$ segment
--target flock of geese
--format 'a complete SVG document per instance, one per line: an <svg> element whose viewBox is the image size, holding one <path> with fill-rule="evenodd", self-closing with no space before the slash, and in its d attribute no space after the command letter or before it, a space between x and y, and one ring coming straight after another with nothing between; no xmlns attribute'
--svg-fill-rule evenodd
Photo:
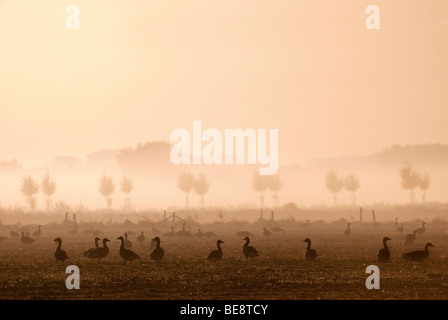
<svg viewBox="0 0 448 320"><path fill-rule="evenodd" d="M95 246L87 250L82 253L83 257L100 260L105 258L109 253L109 248L107 243L111 241L107 238L102 239L102 247L99 245L100 239L97 235L94 240ZM131 250L132 246L132 242L128 239L128 231L122 236L120 236L116 239L121 241L119 252L120 257L126 262L140 259L140 256ZM256 248L250 245L250 238L255 236L247 231L239 231L235 235L242 238L245 241L242 252L247 259L258 257L259 253ZM402 258L412 261L421 261L429 257L429 247L434 247L429 241L422 250L413 251L402 254ZM152 239L150 250L150 259L154 261L161 261L165 254L164 249L160 246L161 240L158 236ZM383 237L383 247L377 252L377 258L379 262L386 262L390 260L390 250L386 242L392 240L388 237ZM216 240L217 249L210 252L206 259L209 261L218 261L222 259L224 253L220 245L225 243L221 240ZM57 261L65 261L68 257L66 251L62 250L62 239L58 237L53 240L58 244L54 255ZM426 230L424 221L421 228L416 229L410 234L406 235L404 246L408 246L414 243L418 234L423 234ZM317 258L317 251L311 248L311 240L307 237L303 242L307 243L306 251L304 256L307 261L315 261ZM22 232L21 234L11 230L10 235L16 239L20 237L20 241L25 244L31 244L36 241L27 233ZM181 231L174 233L174 227L171 228L171 232L162 235L168 237L178 236L187 237L192 235L186 229L186 223L184 223ZM275 227L270 230L263 228L263 236L270 237L272 232L279 233L284 233L284 230L278 227ZM202 237L216 237L216 234L209 232L203 233L199 228L197 236ZM403 232L403 223L399 224L396 217L393 227L397 227L397 232ZM348 223L343 235L350 236L352 232L350 227L352 223ZM144 231L135 238L140 244L145 240ZM41 235L41 225L32 235L38 237Z"/></svg>

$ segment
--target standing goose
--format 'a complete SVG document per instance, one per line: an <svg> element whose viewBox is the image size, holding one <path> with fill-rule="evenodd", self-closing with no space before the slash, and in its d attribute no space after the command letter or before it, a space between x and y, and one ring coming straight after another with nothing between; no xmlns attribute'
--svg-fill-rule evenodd
<svg viewBox="0 0 448 320"><path fill-rule="evenodd" d="M26 236L25 237L24 232L22 232L21 241L22 243L26 244L30 244L34 242L36 241L28 236Z"/></svg>
<svg viewBox="0 0 448 320"><path fill-rule="evenodd" d="M217 250L214 250L210 252L207 258L208 261L218 261L222 259L223 253L221 246L222 242L223 244L224 242L220 240L217 240Z"/></svg>
<svg viewBox="0 0 448 320"><path fill-rule="evenodd" d="M93 259L98 259L98 261L99 261L107 256L109 252L109 249L106 243L111 241L105 237L103 240L103 247L100 247L96 248L88 253L87 256L88 258Z"/></svg>
<svg viewBox="0 0 448 320"><path fill-rule="evenodd" d="M128 241L128 233L123 234L125 235L125 239L124 246L126 249L131 249L132 247L132 243L129 239Z"/></svg>
<svg viewBox="0 0 448 320"><path fill-rule="evenodd" d="M175 227L173 225L171 228L171 231L167 233L164 234L164 237L172 237L176 235L176 233L174 231Z"/></svg>
<svg viewBox="0 0 448 320"><path fill-rule="evenodd" d="M307 248L305 254L305 256L306 260L311 261L315 261L315 260L317 257L317 253L315 249L311 249L311 240L308 238L303 241L304 242L308 243Z"/></svg>
<svg viewBox="0 0 448 320"><path fill-rule="evenodd" d="M403 258L411 261L421 261L425 259L429 256L429 252L428 247L434 247L430 242L426 243L425 248L424 250L421 250L405 253L402 255Z"/></svg>
<svg viewBox="0 0 448 320"><path fill-rule="evenodd" d="M384 262L389 261L390 257L390 252L386 242L391 240L390 238L386 237L384 237L383 240L383 248L379 250L377 254L377 258L379 262Z"/></svg>
<svg viewBox="0 0 448 320"><path fill-rule="evenodd" d="M401 224L396 230L396 231L401 233L401 231L402 233L404 229L403 224L402 222Z"/></svg>
<svg viewBox="0 0 448 320"><path fill-rule="evenodd" d="M414 230L412 234L408 234L406 237L405 244L405 246L410 245L412 245L416 239L416 230Z"/></svg>
<svg viewBox="0 0 448 320"><path fill-rule="evenodd" d="M425 228L425 224L427 223L423 222L422 224L422 228L419 228L414 231L418 234L422 234L425 233L426 229Z"/></svg>
<svg viewBox="0 0 448 320"><path fill-rule="evenodd" d="M263 230L263 235L266 237L268 237L272 235L272 233L264 227Z"/></svg>
<svg viewBox="0 0 448 320"><path fill-rule="evenodd" d="M243 240L247 241L246 242L243 247L243 253L246 257L248 261L249 258L254 258L260 255L258 254L257 250L252 246L249 246L250 241L249 237L246 236Z"/></svg>
<svg viewBox="0 0 448 320"><path fill-rule="evenodd" d="M93 248L91 248L83 252L83 256L86 257L87 257L89 253L98 248L99 247L98 243L100 239L101 240L99 237L95 237L94 241L95 243L95 247Z"/></svg>
<svg viewBox="0 0 448 320"><path fill-rule="evenodd" d="M40 236L41 234L41 225L38 225L38 230L37 230L33 232L33 236Z"/></svg>
<svg viewBox="0 0 448 320"><path fill-rule="evenodd" d="M55 240L53 241L58 242L58 245L54 255L57 261L64 261L69 258L68 257L66 251L65 251L61 249L62 239L58 237L58 238L53 239Z"/></svg>
<svg viewBox="0 0 448 320"><path fill-rule="evenodd" d="M163 257L165 252L164 251L160 246L160 238L158 237L153 238L155 239L151 239L156 242L156 246L154 250L152 251L150 255L150 259L156 261L160 261Z"/></svg>
<svg viewBox="0 0 448 320"><path fill-rule="evenodd" d="M347 236L351 235L351 231L350 227L351 223L349 223L347 224L347 228L344 233L346 236Z"/></svg>
<svg viewBox="0 0 448 320"><path fill-rule="evenodd" d="M132 261L140 258L138 255L131 250L124 247L125 239L121 236L116 239L121 241L121 244L119 252L120 257L124 260L125 264L126 264L127 261Z"/></svg>
<svg viewBox="0 0 448 320"><path fill-rule="evenodd" d="M142 230L141 233L137 238L136 237L137 241L139 241L141 244L145 239L144 233Z"/></svg>

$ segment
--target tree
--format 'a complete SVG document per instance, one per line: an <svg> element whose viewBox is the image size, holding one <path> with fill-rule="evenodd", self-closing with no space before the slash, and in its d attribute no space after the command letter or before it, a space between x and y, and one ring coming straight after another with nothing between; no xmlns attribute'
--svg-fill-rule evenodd
<svg viewBox="0 0 448 320"><path fill-rule="evenodd" d="M283 184L278 173L270 177L269 182L269 188L273 193L272 200L273 198L273 208L277 208L280 207L280 203L278 195L278 192L282 189L283 185Z"/></svg>
<svg viewBox="0 0 448 320"><path fill-rule="evenodd" d="M99 190L102 195L106 198L106 204L108 209L111 208L112 204L112 200L109 196L115 191L115 187L116 187L112 177L111 176L107 176L104 172L103 175L100 179L99 184Z"/></svg>
<svg viewBox="0 0 448 320"><path fill-rule="evenodd" d="M194 176L189 173L183 173L179 175L177 183L178 188L182 190L186 195L186 204L185 206L187 210L189 207L189 194L195 183L195 179Z"/></svg>
<svg viewBox="0 0 448 320"><path fill-rule="evenodd" d="M333 170L329 172L328 173L326 177L326 186L328 190L334 194L333 201L334 205L338 204L337 203L337 193L339 193L342 188L344 184L344 182Z"/></svg>
<svg viewBox="0 0 448 320"><path fill-rule="evenodd" d="M351 192L351 201L353 205L356 205L356 197L355 193L358 188L360 187L360 183L358 177L353 174L350 174L349 176L345 178L344 183L344 188L350 192Z"/></svg>
<svg viewBox="0 0 448 320"><path fill-rule="evenodd" d="M264 194L262 193L268 189L270 185L269 176L264 175L260 175L256 172L252 180L252 187L254 191L259 192L260 192L260 206L262 210L264 207Z"/></svg>
<svg viewBox="0 0 448 320"><path fill-rule="evenodd" d="M37 182L35 182L33 178L29 176L26 176L22 178L21 185L21 190L22 194L26 197L31 210L34 211L36 207L37 201L35 197L34 196L39 190L39 186Z"/></svg>
<svg viewBox="0 0 448 320"><path fill-rule="evenodd" d="M419 181L419 185L420 189L423 191L422 200L424 204L426 200L426 190L429 188L431 181L429 174L426 172L420 177Z"/></svg>
<svg viewBox="0 0 448 320"><path fill-rule="evenodd" d="M401 184L402 188L406 190L410 190L410 203L414 203L414 189L418 187L421 179L421 177L419 173L413 170L412 166L409 164L405 164L405 165L401 167L399 171L399 175L401 178Z"/></svg>
<svg viewBox="0 0 448 320"><path fill-rule="evenodd" d="M56 189L56 184L53 179L52 180L48 172L43 176L41 183L41 189L42 193L48 198L46 200L47 212L51 210L52 205L52 201L51 196L55 193Z"/></svg>
<svg viewBox="0 0 448 320"><path fill-rule="evenodd" d="M197 195L199 195L201 198L201 208L204 209L204 195L208 192L210 185L207 180L204 174L200 174L198 178L194 181L194 185L193 187Z"/></svg>
<svg viewBox="0 0 448 320"><path fill-rule="evenodd" d="M133 189L133 181L130 179L124 176L120 182L120 188L122 192L126 194L124 209L125 207L125 210L130 210L131 208L131 204L129 194Z"/></svg>

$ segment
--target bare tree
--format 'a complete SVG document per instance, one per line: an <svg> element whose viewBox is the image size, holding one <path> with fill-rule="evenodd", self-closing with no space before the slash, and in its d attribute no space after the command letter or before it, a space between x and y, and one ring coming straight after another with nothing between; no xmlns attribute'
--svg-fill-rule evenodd
<svg viewBox="0 0 448 320"><path fill-rule="evenodd" d="M22 178L21 185L21 190L22 194L26 197L31 210L34 211L36 207L37 201L35 197L34 196L39 190L39 186L37 182L31 177L30 176L26 176Z"/></svg>
<svg viewBox="0 0 448 320"><path fill-rule="evenodd" d="M103 175L100 179L99 184L99 190L102 195L106 198L106 204L108 209L111 208L112 204L112 200L109 196L115 191L115 187L116 187L112 177L111 176L107 176L104 172Z"/></svg>
<svg viewBox="0 0 448 320"><path fill-rule="evenodd" d="M429 188L431 181L429 174L427 172L423 172L425 173L420 177L419 184L420 189L423 191L422 198L423 203L425 203L426 199L426 190Z"/></svg>
<svg viewBox="0 0 448 320"><path fill-rule="evenodd" d="M189 194L195 183L195 179L194 176L189 173L183 173L179 175L177 183L178 188L182 190L186 195L186 202L185 206L187 210L189 207Z"/></svg>
<svg viewBox="0 0 448 320"><path fill-rule="evenodd" d="M360 186L360 182L358 178L358 177L353 174L351 174L347 176L344 181L344 185L345 189L351 192L351 201L353 205L356 205L356 197L355 193L356 191Z"/></svg>
<svg viewBox="0 0 448 320"><path fill-rule="evenodd" d="M210 185L207 180L204 174L202 172L197 179L195 179L193 188L194 187L196 194L200 196L201 198L201 208L204 209L204 195L208 192Z"/></svg>
<svg viewBox="0 0 448 320"><path fill-rule="evenodd" d="M133 189L134 185L132 180L124 176L120 182L120 188L122 192L126 194L125 202L124 206L125 210L130 210L131 208L131 204L129 194Z"/></svg>
<svg viewBox="0 0 448 320"><path fill-rule="evenodd" d="M48 172L42 177L41 186L41 190L43 194L47 197L46 202L47 212L51 210L52 206L52 201L51 197L55 192L57 187L55 182L54 181L50 176Z"/></svg>
<svg viewBox="0 0 448 320"><path fill-rule="evenodd" d="M272 200L273 198L273 208L277 208L280 207L280 203L278 195L278 192L282 189L283 185L283 184L278 173L270 177L269 182L269 188L273 193Z"/></svg>
<svg viewBox="0 0 448 320"><path fill-rule="evenodd" d="M326 177L326 186L328 190L334 194L333 201L334 205L338 204L337 203L337 195L340 191L344 185L344 182L333 170L329 172L328 173Z"/></svg>
<svg viewBox="0 0 448 320"><path fill-rule="evenodd" d="M257 173L255 173L253 178L252 181L252 187L254 191L259 192L260 192L260 208L264 210L264 192L268 189L270 185L269 176L261 175Z"/></svg>
<svg viewBox="0 0 448 320"><path fill-rule="evenodd" d="M406 190L410 190L410 203L414 203L415 199L413 190L418 187L421 179L421 177L419 173L413 170L412 166L409 164L405 164L405 165L401 167L399 171L399 175L401 178L401 184L402 188Z"/></svg>

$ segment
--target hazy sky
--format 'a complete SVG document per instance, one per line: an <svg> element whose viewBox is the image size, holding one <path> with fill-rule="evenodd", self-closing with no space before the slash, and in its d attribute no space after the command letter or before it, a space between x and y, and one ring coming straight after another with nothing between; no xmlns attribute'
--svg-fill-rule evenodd
<svg viewBox="0 0 448 320"><path fill-rule="evenodd" d="M392 144L448 143L448 0L421 1L285 0L184 0L69 0L2 0L0 6L0 160L17 159L26 165L36 164L57 155L83 156L97 149L133 146L140 142L169 139L170 131L176 128L191 129L193 120L201 120L204 128L279 128L280 163L301 162L315 157L352 154L361 155L372 153ZM79 4L81 30L71 31L65 28L66 8L70 4ZM378 5L381 11L381 30L367 30L365 8L370 4Z"/></svg>

